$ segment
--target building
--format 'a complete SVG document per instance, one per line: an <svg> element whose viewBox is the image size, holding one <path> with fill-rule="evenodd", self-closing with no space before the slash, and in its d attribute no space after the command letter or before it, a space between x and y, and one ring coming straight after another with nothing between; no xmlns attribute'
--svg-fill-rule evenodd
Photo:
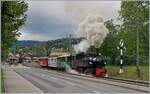
<svg viewBox="0 0 150 94"><path fill-rule="evenodd" d="M59 56L70 55L70 53L69 52L59 51L53 51L48 55L51 56Z"/></svg>

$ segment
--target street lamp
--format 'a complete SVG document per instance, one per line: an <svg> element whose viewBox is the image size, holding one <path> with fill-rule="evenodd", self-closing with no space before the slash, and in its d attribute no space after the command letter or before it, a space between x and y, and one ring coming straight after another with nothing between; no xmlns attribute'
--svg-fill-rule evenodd
<svg viewBox="0 0 150 94"><path fill-rule="evenodd" d="M124 72L123 69L123 58L124 54L123 51L125 48L123 39L120 39L119 46L116 48L120 50L120 67L119 72L120 74Z"/></svg>

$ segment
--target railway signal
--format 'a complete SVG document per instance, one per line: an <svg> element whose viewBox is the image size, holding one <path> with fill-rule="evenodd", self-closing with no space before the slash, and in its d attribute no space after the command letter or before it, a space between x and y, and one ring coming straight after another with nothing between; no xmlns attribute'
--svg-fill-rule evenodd
<svg viewBox="0 0 150 94"><path fill-rule="evenodd" d="M123 51L125 48L123 39L120 39L119 46L116 48L120 50L120 67L119 72L120 74L124 72L123 69L123 58L124 54Z"/></svg>

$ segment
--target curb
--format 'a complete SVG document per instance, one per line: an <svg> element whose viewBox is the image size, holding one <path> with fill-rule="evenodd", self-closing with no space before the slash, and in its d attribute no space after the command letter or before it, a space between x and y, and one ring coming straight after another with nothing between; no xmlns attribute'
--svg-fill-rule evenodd
<svg viewBox="0 0 150 94"><path fill-rule="evenodd" d="M4 70L5 72L5 68L2 68L1 70L3 77L2 75L3 79L4 88L4 92L1 93L7 93L7 89L6 84L5 75Z"/></svg>

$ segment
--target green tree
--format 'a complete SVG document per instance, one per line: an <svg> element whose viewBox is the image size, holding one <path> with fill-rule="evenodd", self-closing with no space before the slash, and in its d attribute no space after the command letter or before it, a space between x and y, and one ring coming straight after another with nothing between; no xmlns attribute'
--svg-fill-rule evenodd
<svg viewBox="0 0 150 94"><path fill-rule="evenodd" d="M138 27L139 33L139 43L140 43L139 47L140 59L143 59L142 63L143 62L148 62L148 52L149 48L148 50L149 45L148 44L149 38L148 34L149 36L149 26L148 28L149 24L149 1L122 1L121 6L120 16L122 23L122 29L124 36L123 34L122 39L123 37L126 43L126 55L129 56L136 56L136 32Z"/></svg>
<svg viewBox="0 0 150 94"><path fill-rule="evenodd" d="M51 49L50 44L51 46L51 42L49 41L47 41L45 45L46 55L47 56L49 56Z"/></svg>
<svg viewBox="0 0 150 94"><path fill-rule="evenodd" d="M1 45L2 49L2 59L5 59L7 57L9 49L14 43L19 35L22 33L19 32L19 28L25 23L27 15L26 14L26 13L28 6L26 2L22 1L1 1L1 23L2 21L1 28L1 35L2 41L1 39L2 47Z"/></svg>
<svg viewBox="0 0 150 94"><path fill-rule="evenodd" d="M37 45L36 45L31 48L32 52L32 55L38 57L42 57L47 56L47 50L45 49L45 45L39 44Z"/></svg>
<svg viewBox="0 0 150 94"><path fill-rule="evenodd" d="M114 24L113 20L109 20L105 22L105 25L109 31L109 32L102 45L101 46L100 50L102 54L103 55L108 57L112 59L116 56L119 60L119 51L116 49L119 43L119 40L122 39L125 41L125 48L126 46L125 55L125 64L134 64L136 61L136 35L137 27L139 30L139 40L140 46L139 44L140 59L141 63L143 62L148 64L148 56L149 48L148 50L149 44L148 46L149 36L149 1L122 1L121 4L121 8L119 12L119 17L118 17L120 21L119 25Z"/></svg>
<svg viewBox="0 0 150 94"><path fill-rule="evenodd" d="M118 57L118 52L117 48L119 41L119 30L117 29L120 29L120 26L114 24L112 19L110 20L109 20L104 23L109 32L108 32L107 36L104 41L100 48L100 53L101 51L102 55L107 57L108 60L108 58L111 60L107 61L109 60L106 61L112 64L117 63L115 62L116 60L117 55Z"/></svg>
<svg viewBox="0 0 150 94"><path fill-rule="evenodd" d="M116 56L117 54L116 55L117 51L117 47L119 42L119 37L118 33L119 31L115 28L119 27L117 25L113 24L113 20L109 20L105 22L105 24L106 28L110 31L109 32L101 47L102 51L101 49L102 54L106 55L107 56Z"/></svg>

